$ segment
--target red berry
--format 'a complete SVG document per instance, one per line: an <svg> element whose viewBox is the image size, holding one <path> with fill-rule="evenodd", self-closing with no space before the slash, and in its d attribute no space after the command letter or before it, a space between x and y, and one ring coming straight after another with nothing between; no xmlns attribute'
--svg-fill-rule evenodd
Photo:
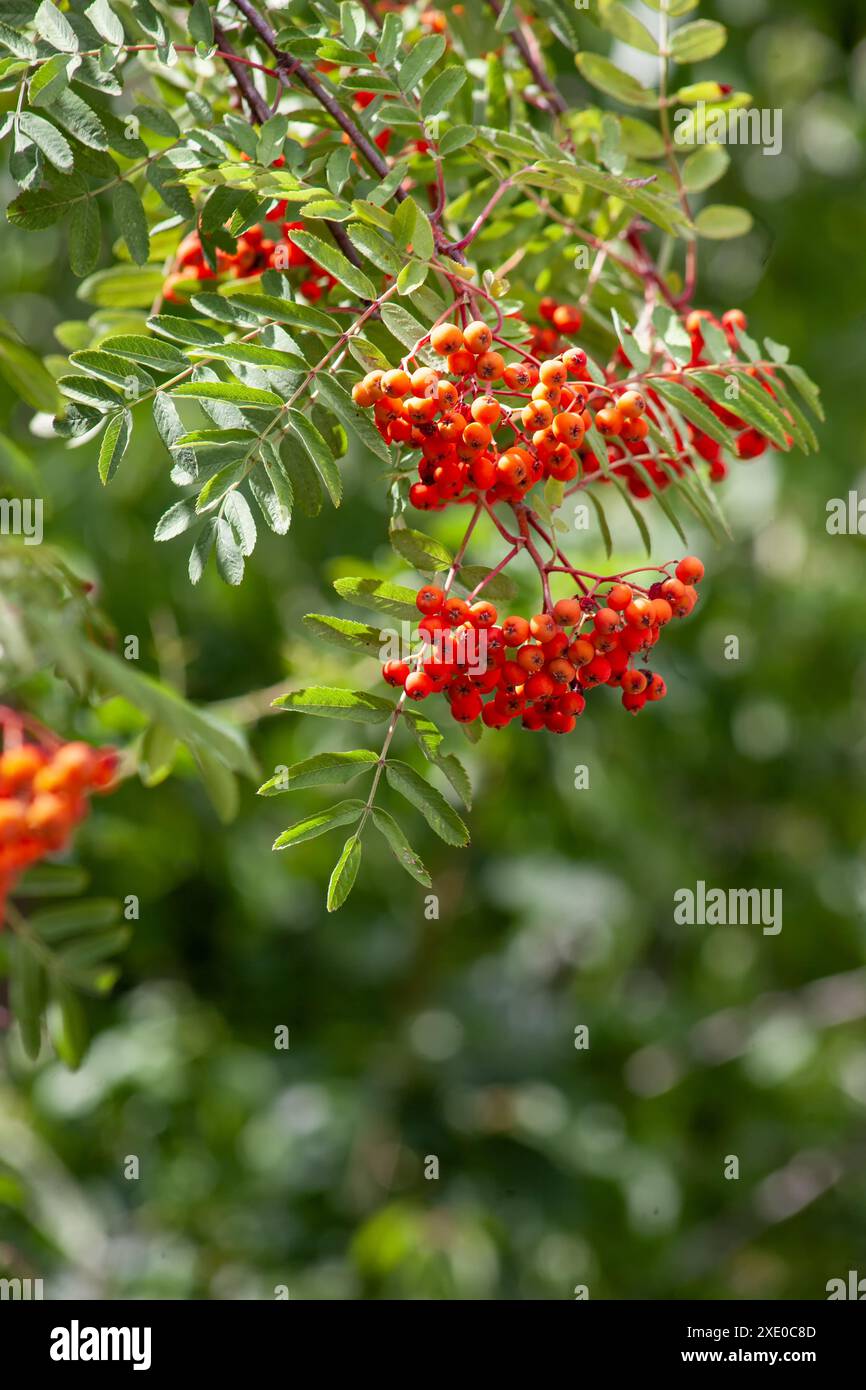
<svg viewBox="0 0 866 1390"><path fill-rule="evenodd" d="M406 678L404 686L407 695L411 698L417 700L422 700L428 697L434 691L434 683L428 675L423 672L413 672Z"/></svg>
<svg viewBox="0 0 866 1390"><path fill-rule="evenodd" d="M479 694L473 691L472 693L460 696L451 701L451 712L454 719L462 723L471 723L481 715L483 707L483 702Z"/></svg>
<svg viewBox="0 0 866 1390"><path fill-rule="evenodd" d="M470 606L468 613L469 620L476 628L488 628L496 624L497 610L492 604L486 601L480 601Z"/></svg>
<svg viewBox="0 0 866 1390"><path fill-rule="evenodd" d="M382 671L383 677L388 684L396 687L404 685L410 673L410 668L406 662L397 660L390 660L383 664Z"/></svg>
<svg viewBox="0 0 866 1390"><path fill-rule="evenodd" d="M445 597L444 591L436 586L428 585L421 588L416 595L416 605L421 612L428 615L438 612L442 607Z"/></svg>
<svg viewBox="0 0 866 1390"><path fill-rule="evenodd" d="M676 576L684 585L692 585L697 583L703 578L705 571L704 566L698 558L693 556L686 556L678 564L676 570Z"/></svg>

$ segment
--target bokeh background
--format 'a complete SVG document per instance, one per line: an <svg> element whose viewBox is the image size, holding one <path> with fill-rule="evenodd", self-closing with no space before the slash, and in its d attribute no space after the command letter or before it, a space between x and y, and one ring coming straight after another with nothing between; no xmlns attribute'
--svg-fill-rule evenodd
<svg viewBox="0 0 866 1390"><path fill-rule="evenodd" d="M279 857L268 850L274 835L328 792L263 801L246 785L238 820L220 826L197 782L181 775L148 792L133 781L100 806L81 836L80 853L100 894L140 894L143 909L113 997L88 1005L96 1038L80 1071L25 1063L11 1033L0 1049L0 1274L45 1278L47 1297L272 1298L280 1285L294 1298L570 1299L582 1284L593 1298L824 1298L827 1280L866 1270L866 807L866 621L863 537L827 535L826 502L864 483L866 15L857 0L717 0L700 11L728 23L732 37L712 72L784 113L783 153L738 150L718 197L752 208L754 232L704 252L699 303L747 310L751 332L784 342L822 387L827 413L819 457L775 456L736 466L724 493L736 543L718 551L697 531L692 540L709 571L698 613L666 635L658 656L670 698L633 720L602 693L568 741L509 732L461 749L477 787L470 849L452 851L414 817L410 836L433 874L440 917L426 920L423 892L371 838L357 888L342 912L328 918L321 898L340 840L325 836ZM230 701L276 684L341 683L345 658L305 641L299 616L328 607L328 579L375 568L390 572L376 472L350 463L345 506L261 543L241 591L228 591L211 572L196 592L187 587L184 545L153 546L152 525L173 498L161 447L140 442L108 491L98 485L92 450L67 451L27 435L25 411L5 394L0 467L19 482L30 458L46 501L48 534L96 584L117 631L141 636L143 665L180 680L193 700ZM17 234L6 227L0 272L5 314L50 353L52 325L82 312L53 233ZM784 928L676 926L672 895L700 879L713 886L782 888ZM354 745L336 724L281 715L249 722L263 776L320 748ZM617 529L622 567L641 561L626 523ZM656 522L657 554L677 554L682 546ZM290 1050L274 1049L277 1026L290 1028ZM140 1178L124 1178L126 1156L139 1156ZM589 789L574 789L576 765L589 768ZM739 637L739 660L724 659L727 636ZM563 86L580 97L561 49ZM574 1048L579 1025L589 1028L589 1049ZM724 1177L730 1155L739 1158L739 1179Z"/></svg>

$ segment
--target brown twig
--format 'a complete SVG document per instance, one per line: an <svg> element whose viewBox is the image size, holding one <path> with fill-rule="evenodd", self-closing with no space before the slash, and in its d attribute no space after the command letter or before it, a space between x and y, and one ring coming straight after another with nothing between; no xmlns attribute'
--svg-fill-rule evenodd
<svg viewBox="0 0 866 1390"><path fill-rule="evenodd" d="M540 53L536 50L531 34L521 17L517 17L517 27L509 34L536 83L544 93L549 110L555 115L563 115L568 109L568 105L544 69ZM503 6L496 0L488 0L488 4L498 19L501 15Z"/></svg>

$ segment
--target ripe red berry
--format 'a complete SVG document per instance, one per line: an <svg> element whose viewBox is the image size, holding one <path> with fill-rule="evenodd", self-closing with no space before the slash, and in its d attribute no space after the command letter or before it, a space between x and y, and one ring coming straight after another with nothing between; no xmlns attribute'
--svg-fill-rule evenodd
<svg viewBox="0 0 866 1390"><path fill-rule="evenodd" d="M618 630L622 623L621 615L610 607L603 607L596 612L593 620L596 631L603 634L609 634Z"/></svg>
<svg viewBox="0 0 866 1390"><path fill-rule="evenodd" d="M632 714L638 713L644 706L647 700L647 694L644 692L629 692L627 691L623 693L622 702L623 707Z"/></svg>
<svg viewBox="0 0 866 1390"><path fill-rule="evenodd" d="M477 355L487 353L492 346L493 338L493 333L487 324L480 320L475 320L466 326L463 331L463 339L467 348Z"/></svg>
<svg viewBox="0 0 866 1390"><path fill-rule="evenodd" d="M608 607L618 613L626 610L632 601L633 595L633 591L629 585L619 583L613 586L607 594L607 603Z"/></svg>
<svg viewBox="0 0 866 1390"><path fill-rule="evenodd" d="M530 620L529 625L532 636L541 642L548 642L552 640L557 630L557 624L555 618L549 613L535 614Z"/></svg>
<svg viewBox="0 0 866 1390"><path fill-rule="evenodd" d="M596 654L596 650L594 644L584 637L579 637L568 647L568 657L578 667L583 666L590 662Z"/></svg>
<svg viewBox="0 0 866 1390"><path fill-rule="evenodd" d="M529 623L522 617L512 615L505 618L501 625L506 644L510 648L522 646L530 635Z"/></svg>
<svg viewBox="0 0 866 1390"><path fill-rule="evenodd" d="M569 691L560 697L559 702L559 708L565 713L578 716L585 710L586 704L585 697L578 691Z"/></svg>
<svg viewBox="0 0 866 1390"><path fill-rule="evenodd" d="M553 678L544 671L540 671L528 677L524 688L527 698L534 700L552 695L556 689L556 684Z"/></svg>
<svg viewBox="0 0 866 1390"><path fill-rule="evenodd" d="M456 627L465 620L469 611L469 604L462 598L455 595L449 595L442 605L441 616L449 626Z"/></svg>
<svg viewBox="0 0 866 1390"><path fill-rule="evenodd" d="M505 727L510 721L511 716L497 706L494 700L490 700L484 707L482 713L482 720L485 726L496 729Z"/></svg>
<svg viewBox="0 0 866 1390"><path fill-rule="evenodd" d="M468 617L475 628L490 628L496 623L497 611L493 604L486 601L478 601L469 607Z"/></svg>
<svg viewBox="0 0 866 1390"><path fill-rule="evenodd" d="M435 327L430 333L430 344L434 351L442 356L449 356L462 349L464 340L462 331L454 324L443 323Z"/></svg>
<svg viewBox="0 0 866 1390"><path fill-rule="evenodd" d="M684 585L692 585L698 583L703 577L705 572L703 564L696 556L685 556L678 564L676 570L676 576Z"/></svg>
<svg viewBox="0 0 866 1390"><path fill-rule="evenodd" d="M409 674L403 686L408 697L417 700L422 700L428 697L434 690L434 682L427 674L422 671Z"/></svg>
<svg viewBox="0 0 866 1390"><path fill-rule="evenodd" d="M641 628L647 628L652 625L654 616L652 601L640 595L631 602L625 610L626 621L633 626Z"/></svg>
<svg viewBox="0 0 866 1390"><path fill-rule="evenodd" d="M460 696L451 701L451 712L453 717L457 722L466 723L471 723L481 715L483 707L483 702L480 695L473 691L472 693Z"/></svg>
<svg viewBox="0 0 866 1390"><path fill-rule="evenodd" d="M444 592L441 588L431 585L426 585L421 588L416 595L416 605L419 610L426 615L438 612L442 607L445 596Z"/></svg>
<svg viewBox="0 0 866 1390"><path fill-rule="evenodd" d="M589 687L605 683L609 680L611 673L611 666L604 656L596 655L586 666L582 667L578 674L578 678L582 686Z"/></svg>
<svg viewBox="0 0 866 1390"><path fill-rule="evenodd" d="M390 660L383 664L382 671L383 677L388 684L397 687L402 687L410 673L410 668L406 662L397 660Z"/></svg>
<svg viewBox="0 0 866 1390"><path fill-rule="evenodd" d="M526 673L539 672L545 664L545 657L541 647L528 644L520 647L516 655L516 662Z"/></svg>

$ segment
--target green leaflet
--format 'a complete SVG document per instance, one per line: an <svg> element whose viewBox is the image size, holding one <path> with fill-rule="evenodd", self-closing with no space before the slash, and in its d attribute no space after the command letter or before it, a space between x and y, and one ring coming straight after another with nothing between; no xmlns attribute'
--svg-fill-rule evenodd
<svg viewBox="0 0 866 1390"><path fill-rule="evenodd" d="M388 536L392 546L398 554L423 573L433 573L449 567L453 561L449 551L437 540L411 528L392 526Z"/></svg>
<svg viewBox="0 0 866 1390"><path fill-rule="evenodd" d="M306 817L290 826L278 836L273 845L274 850L290 847L316 837L334 827L352 823L359 819L364 809L364 802L357 800L345 800L329 808Z"/></svg>
<svg viewBox="0 0 866 1390"><path fill-rule="evenodd" d="M362 607L386 613L395 618L416 623L420 616L415 601L415 590L371 577L346 577L334 581L334 589L343 598Z"/></svg>
<svg viewBox="0 0 866 1390"><path fill-rule="evenodd" d="M375 288L369 278L335 248L307 232L298 230L292 233L292 240L318 264L328 271L343 285L366 300L374 300L376 296Z"/></svg>
<svg viewBox="0 0 866 1390"><path fill-rule="evenodd" d="M379 629L352 620L326 615L312 613L304 616L303 620L304 626L320 639L348 650L378 657L382 646L381 634Z"/></svg>
<svg viewBox="0 0 866 1390"><path fill-rule="evenodd" d="M330 687L308 687L279 697L272 702L276 708L294 712L313 714L319 716L347 719L356 722L383 722L391 716L395 707L390 701L366 692Z"/></svg>
<svg viewBox="0 0 866 1390"><path fill-rule="evenodd" d="M272 796L313 786L346 783L371 770L377 764L379 755L369 750L360 749L347 752L327 752L313 756L276 773L258 789L258 795Z"/></svg>
<svg viewBox="0 0 866 1390"><path fill-rule="evenodd" d="M360 839L355 834L346 843L330 878L326 902L328 912L334 912L342 906L354 886L360 865L362 852Z"/></svg>
<svg viewBox="0 0 866 1390"><path fill-rule="evenodd" d="M98 461L99 478L106 485L113 477L127 449L132 432L132 416L129 410L125 409L109 419L100 446Z"/></svg>
<svg viewBox="0 0 866 1390"><path fill-rule="evenodd" d="M402 829L392 816L380 808L374 807L372 811L373 823L386 840L399 863L410 875L427 888L432 887L432 880L422 861L412 848Z"/></svg>
<svg viewBox="0 0 866 1390"><path fill-rule="evenodd" d="M456 846L463 846L469 842L469 831L460 817L437 789L428 783L409 765L399 761L388 761L384 773L389 784L419 810L433 830L447 843Z"/></svg>
<svg viewBox="0 0 866 1390"><path fill-rule="evenodd" d="M342 478L327 442L309 418L297 409L287 408L285 412L286 427L302 444L323 482L334 506L338 506L342 496Z"/></svg>

